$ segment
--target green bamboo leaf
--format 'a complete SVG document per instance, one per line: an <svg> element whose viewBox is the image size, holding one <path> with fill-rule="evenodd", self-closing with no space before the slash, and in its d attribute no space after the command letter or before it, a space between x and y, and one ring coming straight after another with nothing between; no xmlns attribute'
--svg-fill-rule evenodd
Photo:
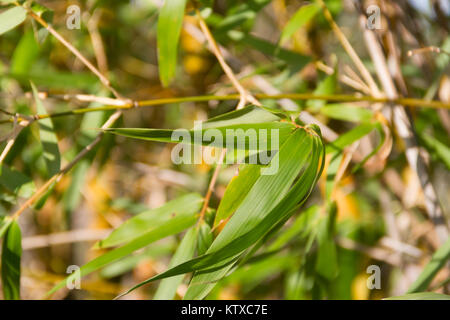
<svg viewBox="0 0 450 320"><path fill-rule="evenodd" d="M205 222L204 221L198 226L197 245L197 255L202 255L208 250L212 243L214 239L214 238L211 227Z"/></svg>
<svg viewBox="0 0 450 320"><path fill-rule="evenodd" d="M337 210L336 203L332 202L327 212L328 212L327 216L322 219L319 224L318 229L317 237L318 243L318 250L316 264L315 268L318 273L319 274L329 280L333 279L337 276L338 270L338 265L336 245L334 241L336 217Z"/></svg>
<svg viewBox="0 0 450 320"><path fill-rule="evenodd" d="M3 295L5 300L20 300L20 264L22 251L21 240L21 233L20 228L16 221L12 221L6 232L2 247L1 271L1 275Z"/></svg>
<svg viewBox="0 0 450 320"><path fill-rule="evenodd" d="M441 269L449 262L450 258L450 237L433 255L431 259L422 271L419 276L410 287L406 293L414 293L426 290L433 279L440 269Z"/></svg>
<svg viewBox="0 0 450 320"><path fill-rule="evenodd" d="M318 218L319 206L313 205L301 213L292 224L292 225L281 233L270 246L267 251L274 251L278 250L282 248L293 239L301 239L307 236L311 233L311 229L316 226L316 222Z"/></svg>
<svg viewBox="0 0 450 320"><path fill-rule="evenodd" d="M236 210L240 205L254 184L260 176L261 170L260 166L254 165L242 165L239 174L233 178L227 187L224 195L219 205L215 218L214 227L216 227L220 224L226 221Z"/></svg>
<svg viewBox="0 0 450 320"><path fill-rule="evenodd" d="M178 219L183 219L186 217L191 217L198 212L203 201L203 198L194 192L168 202L161 207L145 211L129 219L116 229L105 239L98 242L97 247L100 248L106 248L119 245L136 238L151 231L156 230L171 220Z"/></svg>
<svg viewBox="0 0 450 320"><path fill-rule="evenodd" d="M430 149L434 151L437 156L447 167L450 171L450 148L446 145L434 137L426 133L422 133L421 137L425 143Z"/></svg>
<svg viewBox="0 0 450 320"><path fill-rule="evenodd" d="M165 223L160 224L158 229L152 229L136 238L134 238L126 244L110 251L92 260L80 268L81 277L85 276L113 262L123 258L140 249L158 240L181 232L194 225L197 220L197 216L194 213L190 215L180 215L173 218ZM72 281L78 275L72 274L63 281L58 284L46 294L49 295L64 287L67 281ZM198 208L200 211L201 203L200 201Z"/></svg>
<svg viewBox="0 0 450 320"><path fill-rule="evenodd" d="M199 126L191 130L179 129L175 130L161 129L133 128L111 128L104 131L132 138L153 141L203 145L221 148L229 147L230 139L234 139L234 149L257 150L267 150L272 148L274 140L278 145L283 143L295 128L293 124L285 122L276 122L282 118L275 114L258 107L250 106L241 110L231 112L208 120L204 122Z"/></svg>
<svg viewBox="0 0 450 320"><path fill-rule="evenodd" d="M8 9L0 14L0 35L14 28L22 23L26 18L27 13L26 9L20 6L19 6Z"/></svg>
<svg viewBox="0 0 450 320"><path fill-rule="evenodd" d="M442 294L431 292L420 292L416 293L406 294L405 295L386 298L382 300L450 300L450 295Z"/></svg>
<svg viewBox="0 0 450 320"><path fill-rule="evenodd" d="M288 22L284 28L281 35L280 42L282 44L286 42L295 32L311 20L318 12L320 8L315 4L308 4L310 5L305 5L300 8L293 16Z"/></svg>
<svg viewBox="0 0 450 320"><path fill-rule="evenodd" d="M41 142L43 149L43 154L47 167L47 171L49 178L60 171L60 167L61 158L58 146L58 141L54 129L52 121L50 118L46 118L39 121L40 135ZM47 113L38 95L38 92L34 84L31 81L31 85L37 109L38 114L43 115L47 114Z"/></svg>
<svg viewBox="0 0 450 320"><path fill-rule="evenodd" d="M270 149L273 144L272 140L281 142L285 141L294 128L292 124L281 122L275 122L264 124L245 124L215 128L216 131L208 131L211 129L195 130L181 130L135 128L115 128L105 129L105 132L121 135L126 137L152 141L201 145L220 148L224 148L228 147L227 143L231 143L227 139L234 139L234 149L257 150L265 150ZM205 138L205 133L211 133L211 137Z"/></svg>
<svg viewBox="0 0 450 320"><path fill-rule="evenodd" d="M245 200L210 247L206 254L186 262L141 283L130 289L125 294L149 282L193 271L201 271L196 273L186 294L185 299L202 299L214 286L216 281L225 276L242 253L266 235L280 221L285 221L304 201L309 195L323 168L323 159L324 151L320 137L312 137L303 130L296 130L285 143L272 161L280 160L280 167L277 173L272 176L262 175L247 196ZM289 190L290 185L301 170L302 174L293 187Z"/></svg>
<svg viewBox="0 0 450 320"><path fill-rule="evenodd" d="M11 67L10 71L14 74L26 74L33 65L39 54L39 47L35 39L32 31L27 31L21 38L13 54L11 62Z"/></svg>
<svg viewBox="0 0 450 320"><path fill-rule="evenodd" d="M318 84L317 88L312 92L316 95L330 95L334 93L335 93L337 86L337 70L335 70L334 73L328 76ZM308 100L306 103L307 108L312 111L319 111L322 107L326 105L326 100L320 100L315 99L311 100Z"/></svg>
<svg viewBox="0 0 450 320"><path fill-rule="evenodd" d="M124 274L124 273L132 271L140 261L147 259L152 259L154 260L162 258L172 253L176 247L175 241L169 241L172 239L168 238L164 243L160 243L157 245L150 246L142 251L126 257L110 264L103 268L100 272L100 276L103 278L113 278Z"/></svg>
<svg viewBox="0 0 450 320"><path fill-rule="evenodd" d="M302 55L297 52L285 49L264 39L254 36L250 34L246 34L236 30L233 30L227 34L230 36L232 35L233 40L238 41L244 45L252 47L257 50L266 55L271 56L287 64L290 68L290 72L293 73L300 70L304 67L311 62L311 58L307 56Z"/></svg>
<svg viewBox="0 0 450 320"><path fill-rule="evenodd" d="M0 184L5 188L16 195L20 197L27 198L31 196L35 192L36 188L34 183L30 178L18 171L3 164L0 164Z"/></svg>
<svg viewBox="0 0 450 320"><path fill-rule="evenodd" d="M366 122L371 120L373 116L373 112L369 109L343 104L329 104L320 108L320 113L330 118L335 119L353 122Z"/></svg>
<svg viewBox="0 0 450 320"><path fill-rule="evenodd" d="M158 51L159 73L163 86L168 86L175 75L176 66L177 64L178 44L182 25L186 2L186 0L165 0L159 14L157 30L157 45Z"/></svg>
<svg viewBox="0 0 450 320"><path fill-rule="evenodd" d="M189 260L193 257L195 250L197 242L197 237L200 229L195 227L188 230L173 256L170 262L169 267L170 268ZM174 277L163 279L160 284L154 296L153 300L170 300L174 298L177 289L183 280L184 275L180 275Z"/></svg>
<svg viewBox="0 0 450 320"><path fill-rule="evenodd" d="M332 142L328 144L326 149L327 153L332 153L337 151L340 152L346 147L358 140L372 131L377 125L377 123L363 123L349 131L345 133L340 135L337 139Z"/></svg>
<svg viewBox="0 0 450 320"><path fill-rule="evenodd" d="M12 219L8 217L2 217L4 216L0 217L0 239L1 239L8 229L13 220Z"/></svg>

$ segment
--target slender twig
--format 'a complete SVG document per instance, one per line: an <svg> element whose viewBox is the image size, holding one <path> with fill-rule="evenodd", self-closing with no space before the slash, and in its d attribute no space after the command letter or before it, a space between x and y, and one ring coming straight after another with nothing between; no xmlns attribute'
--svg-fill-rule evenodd
<svg viewBox="0 0 450 320"><path fill-rule="evenodd" d="M209 28L197 9L197 16L201 30L202 30L210 46L212 51L216 57L225 73L230 80L233 85L240 94L240 100L238 105L236 109L242 108L246 105L247 101L256 105L261 105L259 101L254 97L240 84L231 68L229 67L220 51L220 49L210 31Z"/></svg>
<svg viewBox="0 0 450 320"><path fill-rule="evenodd" d="M405 144L407 161L412 170L415 172L423 190L426 210L432 222L434 223L436 232L441 243L445 242L449 235L449 233L442 210L428 172L428 167L419 149L416 139L413 125L404 107L399 103L394 103L392 109L392 119L398 134ZM394 100L398 98L398 93L389 71L383 51L375 35L371 30L364 29L364 37L367 48L375 66L376 73L389 99ZM366 18L362 13L361 18L361 25L365 25Z"/></svg>
<svg viewBox="0 0 450 320"><path fill-rule="evenodd" d="M200 212L199 217L198 223L200 224L203 220L211 197L214 190L214 187L220 170L227 151L225 150L227 149L222 149L219 159L217 163L208 187L208 190L205 196L203 206Z"/></svg>
<svg viewBox="0 0 450 320"><path fill-rule="evenodd" d="M372 76L361 60L356 52L344 34L334 20L330 12L326 6L323 0L316 0L321 6L325 17L343 47L359 71L369 87L371 91L373 96L379 97L381 94Z"/></svg>
<svg viewBox="0 0 450 320"><path fill-rule="evenodd" d="M14 116L14 121L13 119L14 125L13 130L9 137L8 139L7 137L7 143L5 147L0 155L0 165L4 160L14 144L15 141L20 132L31 122L27 120L23 120L18 123L17 124L18 121L17 116Z"/></svg>
<svg viewBox="0 0 450 320"><path fill-rule="evenodd" d="M253 95L258 99L268 99L279 100L283 99L298 100L326 100L332 102L367 102L376 103L397 104L410 107L418 107L440 109L450 109L450 103L442 101L432 100L426 100L410 98L399 98L391 99L387 97L378 97L359 95L336 94L334 95L319 95L308 93L290 93L270 94L258 93ZM37 120L89 113L90 112L121 110L170 104L190 102L225 101L230 100L240 100L240 94L232 94L230 95L219 95L221 96L211 95L180 97L155 99L130 102L125 102L122 100L114 100L112 105L110 104L102 106L89 108L83 108L67 111L33 116ZM4 122L14 122L12 117ZM93 100L100 102L100 96ZM19 117L18 120L25 120ZM68 96L63 95L66 99Z"/></svg>
<svg viewBox="0 0 450 320"><path fill-rule="evenodd" d="M31 9L28 9L28 14L35 20L45 28L58 40L68 49L88 68L99 78L103 85L111 91L117 98L121 98L120 94L112 87L110 82L91 62L85 58L81 52L72 45L61 35L51 26L44 20L39 16L34 13Z"/></svg>

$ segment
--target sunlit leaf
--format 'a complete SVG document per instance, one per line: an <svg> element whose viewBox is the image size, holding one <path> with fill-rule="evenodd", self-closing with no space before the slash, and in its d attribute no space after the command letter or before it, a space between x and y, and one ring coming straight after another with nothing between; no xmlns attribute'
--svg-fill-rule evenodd
<svg viewBox="0 0 450 320"><path fill-rule="evenodd" d="M8 9L0 14L0 35L14 28L22 23L26 18L27 13L26 9L20 6L19 6Z"/></svg>
<svg viewBox="0 0 450 320"><path fill-rule="evenodd" d="M178 45L183 19L186 2L186 0L165 0L159 14L157 32L158 61L159 63L159 73L161 81L164 86L168 86L175 75L176 65L177 65Z"/></svg>

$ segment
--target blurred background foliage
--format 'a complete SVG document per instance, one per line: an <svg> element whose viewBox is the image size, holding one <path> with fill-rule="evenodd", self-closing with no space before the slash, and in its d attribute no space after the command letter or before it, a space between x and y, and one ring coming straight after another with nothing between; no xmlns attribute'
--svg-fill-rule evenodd
<svg viewBox="0 0 450 320"><path fill-rule="evenodd" d="M406 293L440 244L426 212L424 197L416 174L408 165L403 141L394 135L394 143L387 157L372 157L361 169L347 173L334 188L335 211L324 204L329 197L327 182L337 169L328 167L306 204L260 252L218 283L208 297L212 299L378 299ZM39 299L66 275L67 266L84 264L107 250L90 250L93 244L134 215L190 192L205 194L214 169L206 163L195 165L174 165L170 159L171 144L134 140L106 134L100 143L19 220L22 231L22 299ZM219 95L236 93L216 59L206 46L193 9L196 4L188 1L178 48L175 76L168 86L162 86L158 72L157 31L158 14L164 1L153 0L115 1L40 1L48 9L40 15L89 60L93 62L123 96L141 100L214 94ZM318 8L294 20L300 8L311 3L304 1L276 0L217 0L202 4L202 13L225 57L245 88L254 93L284 93L353 94L356 90L342 82L342 77L353 77L348 67L351 61ZM31 18L24 24L0 36L0 108L8 112L32 115L38 113L29 80L36 85L48 113L100 106L98 102L88 103L63 96L76 94L111 96L97 78L56 39ZM392 51L391 41L400 54L401 71L409 97L450 102L449 54L428 52L408 56L408 50L431 45L450 52L449 21L450 7L446 1L406 1L382 1L383 25L376 35ZM53 296L57 299L110 299L131 286L165 270L182 237L178 235L162 239L82 280L82 290L61 290ZM49 172L41 141L44 137L35 124L22 130L3 162L0 180L0 215L5 216L13 212L55 172ZM446 109L410 108L419 143L429 154L430 176L447 219L450 211L450 116ZM237 100L186 102L126 110L115 126L149 128L190 128L195 120L203 120L234 110ZM339 136L373 118L370 102L326 103L316 100L303 101L260 99L264 106L287 110L294 115L305 109ZM114 111L103 111L52 118L62 163L68 163L96 137L99 128ZM375 74L375 68L365 45L357 11L352 1L331 0L325 1L334 18L368 69ZM236 165L221 169L209 206L216 209L236 169ZM374 131L361 140L353 167L380 142L380 134ZM429 286L430 291L448 293L449 269L442 267ZM81 29L66 28L67 7L74 4L81 8ZM368 290L366 282L370 274L365 271L372 264L381 268L381 289ZM130 293L129 299L150 299L154 296L158 282ZM7 137L14 125L5 120L0 126L0 137ZM177 298L182 297L187 288L185 283L178 288ZM2 140L2 151L7 142Z"/></svg>

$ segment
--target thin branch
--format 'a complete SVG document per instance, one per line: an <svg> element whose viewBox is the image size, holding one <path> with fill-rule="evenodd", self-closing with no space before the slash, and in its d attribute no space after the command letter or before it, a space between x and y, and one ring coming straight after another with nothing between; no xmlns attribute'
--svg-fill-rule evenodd
<svg viewBox="0 0 450 320"><path fill-rule="evenodd" d="M199 11L197 9L197 16L201 30L202 30L210 46L212 51L216 57L220 64L223 70L229 79L240 95L240 100L238 105L236 109L241 109L249 102L259 106L261 105L259 101L246 90L239 82L231 69L226 62L221 52L206 23L202 17Z"/></svg>
<svg viewBox="0 0 450 320"><path fill-rule="evenodd" d="M382 96L372 76L361 60L356 52L344 34L334 20L330 12L326 6L323 0L316 0L322 8L324 15L326 19L330 25L333 31L338 38L341 44L346 51L366 82L374 96L378 97Z"/></svg>
<svg viewBox="0 0 450 320"><path fill-rule="evenodd" d="M254 96L258 99L268 99L279 100L286 99L303 101L304 100L326 100L334 102L368 102L375 103L398 104L410 107L418 107L438 109L450 109L450 103L444 101L416 99L412 98L400 98L390 99L387 97L375 97L371 96L339 94L333 95L319 95L308 93L286 93L274 94L256 93ZM137 101L132 103L117 99L103 100L106 102L113 102L113 104L108 104L103 106L88 108L83 108L67 111L33 116L35 120L82 114L101 111L122 110L170 104L189 102L197 102L239 100L241 95L235 94L221 96L211 95L180 97L156 99ZM85 101L95 101L99 102L105 98L101 97L89 96L86 94ZM70 95L61 95L60 97L64 99L71 97ZM8 122L13 122L13 117L5 121ZM26 120L19 116L18 120ZM77 99L84 99L78 95Z"/></svg>
<svg viewBox="0 0 450 320"><path fill-rule="evenodd" d="M51 26L44 20L39 16L34 13L31 9L28 9L28 14L51 33L54 37L58 40L68 49L88 68L99 78L103 85L111 91L117 98L121 98L120 94L112 87L110 82L91 62L85 58L81 52L72 45L61 35Z"/></svg>
<svg viewBox="0 0 450 320"><path fill-rule="evenodd" d="M449 233L442 210L439 203L435 190L431 182L426 162L419 150L414 131L413 125L404 108L401 104L394 103L392 112L393 116L392 122L394 123L398 134L405 143L407 160L411 168L416 174L421 184L425 200L425 206L428 214L435 227L436 233L441 243L445 242L448 239ZM377 75L388 98L394 100L398 98L398 93L390 74L381 46L372 30L364 29L364 35L365 42L374 64ZM366 18L362 13L361 18L361 25L365 25Z"/></svg>

